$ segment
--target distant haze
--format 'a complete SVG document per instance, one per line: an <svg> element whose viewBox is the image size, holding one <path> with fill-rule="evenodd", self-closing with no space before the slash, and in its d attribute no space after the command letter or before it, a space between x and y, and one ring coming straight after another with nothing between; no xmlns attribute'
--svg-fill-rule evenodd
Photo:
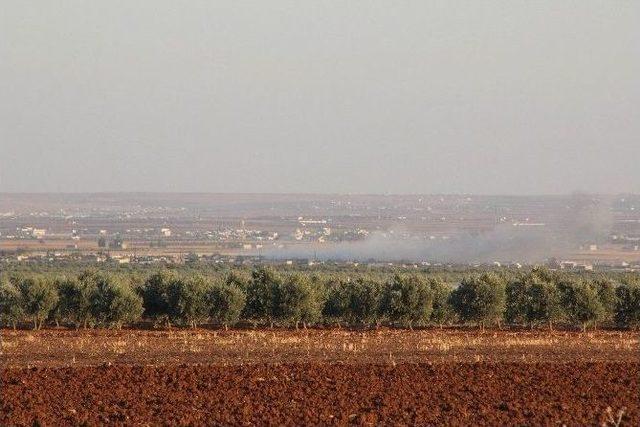
<svg viewBox="0 0 640 427"><path fill-rule="evenodd" d="M4 0L0 14L0 192L169 191L233 192L550 194L577 191L609 193L640 192L640 2L634 1L254 1L96 0L92 1Z"/></svg>

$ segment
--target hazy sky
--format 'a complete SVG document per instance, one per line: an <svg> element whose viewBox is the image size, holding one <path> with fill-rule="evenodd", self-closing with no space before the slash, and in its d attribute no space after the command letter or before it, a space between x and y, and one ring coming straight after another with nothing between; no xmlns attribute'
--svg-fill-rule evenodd
<svg viewBox="0 0 640 427"><path fill-rule="evenodd" d="M428 193L503 193L640 192L640 1L411 1L175 1L89 1L3 0L0 9L0 191L133 191Z"/></svg>

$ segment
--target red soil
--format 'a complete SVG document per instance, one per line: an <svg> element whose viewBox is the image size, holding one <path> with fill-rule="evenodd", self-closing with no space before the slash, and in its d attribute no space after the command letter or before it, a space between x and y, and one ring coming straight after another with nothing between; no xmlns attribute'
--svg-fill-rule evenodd
<svg viewBox="0 0 640 427"><path fill-rule="evenodd" d="M616 412L625 408L621 425L640 426L640 358L638 333L602 331L589 333L526 331L493 331L482 334L474 330L379 331L312 330L308 331L136 331L132 330L56 331L3 331L0 377L0 425L105 425L321 425L326 424L395 425L601 425L606 419L607 406Z"/></svg>
<svg viewBox="0 0 640 427"><path fill-rule="evenodd" d="M606 407L610 406L617 410L625 406L624 425L640 425L640 363L575 363L521 364L516 363L360 365L317 364L221 366L169 366L165 367L115 366L71 368L33 368L9 369L2 372L2 402L0 406L0 424L32 425L36 422L42 425L114 424L229 425L389 424L488 425L595 425L604 421Z"/></svg>

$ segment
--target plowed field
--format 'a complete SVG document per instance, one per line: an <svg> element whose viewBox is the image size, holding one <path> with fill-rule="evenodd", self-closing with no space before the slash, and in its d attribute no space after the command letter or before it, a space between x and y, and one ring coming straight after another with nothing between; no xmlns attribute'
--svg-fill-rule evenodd
<svg viewBox="0 0 640 427"><path fill-rule="evenodd" d="M613 332L580 333L566 332L488 332L483 334L465 330L390 331L386 330L359 332L330 330L292 331L53 331L4 331L0 395L0 425L159 425L327 425L601 425L608 420L607 406L617 420L618 411L623 411L621 425L640 426L640 363L637 334Z"/></svg>

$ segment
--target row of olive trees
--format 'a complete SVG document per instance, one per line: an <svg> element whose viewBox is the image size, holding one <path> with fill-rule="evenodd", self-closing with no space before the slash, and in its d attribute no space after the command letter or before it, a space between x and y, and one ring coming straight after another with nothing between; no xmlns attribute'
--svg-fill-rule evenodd
<svg viewBox="0 0 640 427"><path fill-rule="evenodd" d="M145 316L158 322L169 324L187 325L193 327L211 320L226 327L238 321L244 309L246 302L246 294L242 288L233 283L233 276L223 283L214 282L198 275L182 276L166 272L159 272L148 278L139 290L145 310Z"/></svg>
<svg viewBox="0 0 640 427"><path fill-rule="evenodd" d="M512 325L528 325L532 327L546 323L551 330L554 324L560 323L578 325L584 330L591 325L605 324L626 327L640 327L640 287L636 284L616 284L605 278L589 281L561 277L546 270L535 269L529 273L508 282L493 274L485 274L464 279L451 296L450 302L462 321L478 323L481 327L490 322L499 325L503 320Z"/></svg>
<svg viewBox="0 0 640 427"><path fill-rule="evenodd" d="M132 288L115 277L93 273L85 273L76 278L58 278L52 281L42 277L13 278L0 284L0 320L3 324L15 327L18 322L31 322L34 329L39 329L47 321L58 323L63 322L75 325L77 327L99 326L120 327L124 324L138 320L143 312L142 301Z"/></svg>
<svg viewBox="0 0 640 427"><path fill-rule="evenodd" d="M432 324L471 323L483 328L488 324L500 325L505 322L511 325L528 325L532 327L544 324L551 328L558 323L581 326L584 331L589 325L607 324L634 328L640 326L640 286L633 284L616 285L607 279L584 281L556 276L545 270L535 270L516 279L508 281L495 274L484 274L467 277L454 288L436 279L423 280L416 276L396 276L386 283L364 280L342 283L332 283L327 288L323 312L324 318L351 323L378 324L383 321L402 326Z"/></svg>
<svg viewBox="0 0 640 427"><path fill-rule="evenodd" d="M545 324L551 328L556 323L580 325L584 330L588 325L607 324L628 327L640 327L640 286L632 284L615 284L609 280L583 281L557 276L545 270L534 270L515 279L507 280L495 274L482 274L465 278L455 287L436 279L412 275L395 275L384 281L365 276L353 279L328 276L282 275L269 268L259 268L246 277L231 273L221 281L198 275L180 275L166 271L159 272L136 284L113 275L85 273L76 278L59 278L51 281L41 277L13 278L0 284L0 321L7 326L30 321L34 328L40 328L46 321L84 327L102 326L117 327L146 318L158 324L195 326L208 322L226 327L241 321L248 321L254 324L287 325L326 323L369 326L383 323L405 327L462 323L475 324L483 328L489 324L528 325L532 327Z"/></svg>

